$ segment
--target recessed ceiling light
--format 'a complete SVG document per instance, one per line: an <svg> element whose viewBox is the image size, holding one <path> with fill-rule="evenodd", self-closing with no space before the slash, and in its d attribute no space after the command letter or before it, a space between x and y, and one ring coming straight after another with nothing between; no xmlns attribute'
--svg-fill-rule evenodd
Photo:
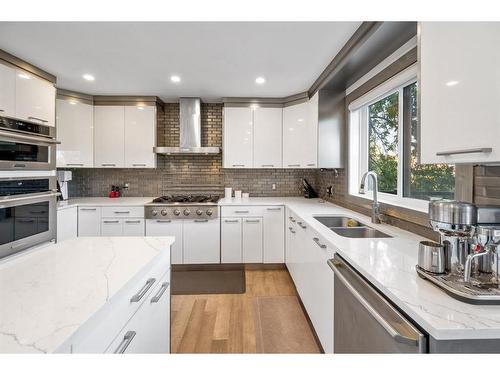
<svg viewBox="0 0 500 375"><path fill-rule="evenodd" d="M172 75L170 78L171 81L175 83L179 83L181 80L181 78L177 75Z"/></svg>
<svg viewBox="0 0 500 375"><path fill-rule="evenodd" d="M22 73L18 74L19 77L23 79L30 79L30 76L26 74Z"/></svg>
<svg viewBox="0 0 500 375"><path fill-rule="evenodd" d="M446 86L451 86L449 87L457 85L459 82L460 81L448 81L450 82L446 82Z"/></svg>
<svg viewBox="0 0 500 375"><path fill-rule="evenodd" d="M265 83L266 81L267 80L263 77L257 77L255 80L256 84L259 84L260 85Z"/></svg>
<svg viewBox="0 0 500 375"><path fill-rule="evenodd" d="M84 74L83 77L85 80L90 81L94 81L95 79L95 77L93 75L89 74Z"/></svg>

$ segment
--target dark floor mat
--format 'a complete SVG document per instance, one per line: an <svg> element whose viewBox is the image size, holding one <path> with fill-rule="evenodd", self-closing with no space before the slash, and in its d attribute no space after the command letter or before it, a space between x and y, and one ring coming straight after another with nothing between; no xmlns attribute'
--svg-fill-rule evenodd
<svg viewBox="0 0 500 375"><path fill-rule="evenodd" d="M176 295L209 294L240 294L245 293L245 269L238 270L173 270L171 276L171 294Z"/></svg>

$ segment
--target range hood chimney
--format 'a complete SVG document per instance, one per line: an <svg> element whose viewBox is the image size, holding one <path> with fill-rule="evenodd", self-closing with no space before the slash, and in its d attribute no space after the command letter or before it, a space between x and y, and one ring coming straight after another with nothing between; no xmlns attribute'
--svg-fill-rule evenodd
<svg viewBox="0 0 500 375"><path fill-rule="evenodd" d="M201 147L201 99L197 98L179 98L180 120L180 142L179 147L154 147L154 152L158 154L173 155L178 154L199 155L218 154L220 151L219 147Z"/></svg>

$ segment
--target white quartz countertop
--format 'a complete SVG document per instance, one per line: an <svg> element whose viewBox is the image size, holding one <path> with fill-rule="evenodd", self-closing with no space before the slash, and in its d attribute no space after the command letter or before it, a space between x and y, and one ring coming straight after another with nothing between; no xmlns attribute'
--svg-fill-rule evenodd
<svg viewBox="0 0 500 375"><path fill-rule="evenodd" d="M59 201L57 205L58 209L62 209L80 206L143 206L146 204L151 202L155 197L122 197L118 198L96 197L86 197L82 198L72 198L68 200L64 201Z"/></svg>
<svg viewBox="0 0 500 375"><path fill-rule="evenodd" d="M135 275L161 252L170 250L170 246L174 241L174 237L81 237L54 244L43 245L4 259L0 260L0 353L32 353L53 352Z"/></svg>

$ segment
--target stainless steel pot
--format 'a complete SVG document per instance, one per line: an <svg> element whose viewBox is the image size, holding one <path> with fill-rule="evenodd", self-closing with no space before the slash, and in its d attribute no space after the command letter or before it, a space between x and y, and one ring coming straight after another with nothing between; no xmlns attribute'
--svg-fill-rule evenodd
<svg viewBox="0 0 500 375"><path fill-rule="evenodd" d="M426 271L438 274L441 274L445 272L446 259L445 254L445 247L441 244L430 241L422 241L419 243L418 258L418 266L422 269Z"/></svg>

